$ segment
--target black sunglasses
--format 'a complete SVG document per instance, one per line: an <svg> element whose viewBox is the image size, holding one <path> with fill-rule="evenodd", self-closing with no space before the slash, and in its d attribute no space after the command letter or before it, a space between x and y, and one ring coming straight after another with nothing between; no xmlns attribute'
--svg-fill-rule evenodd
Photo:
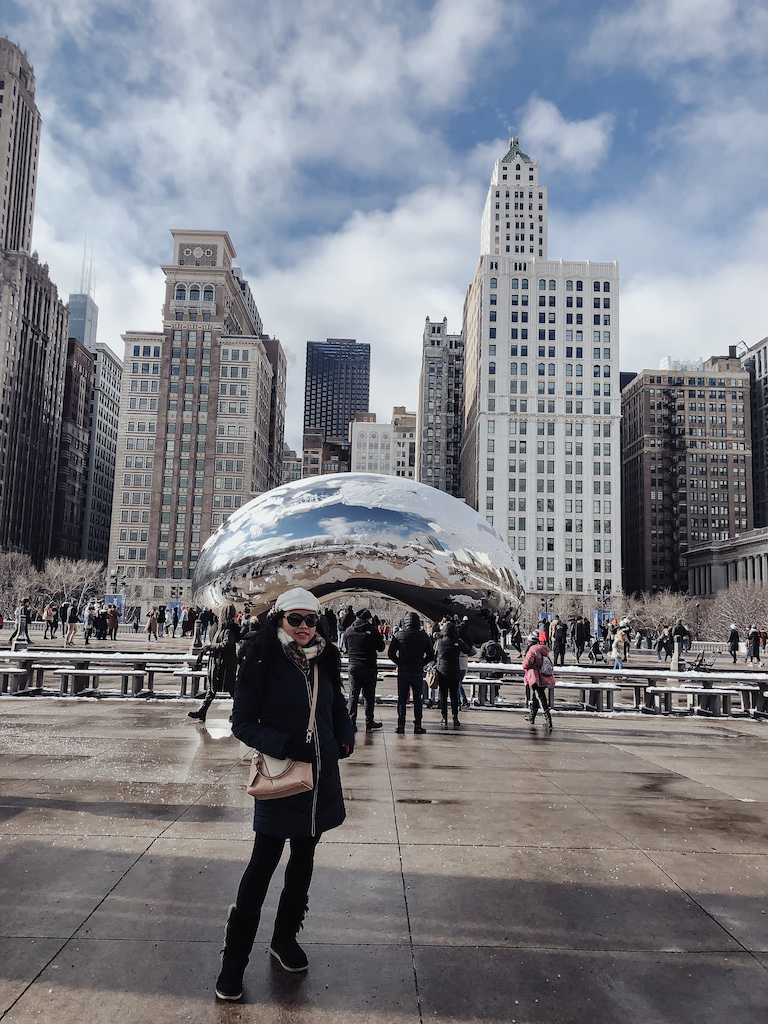
<svg viewBox="0 0 768 1024"><path fill-rule="evenodd" d="M285 619L291 626L295 628L299 627L302 623L306 623L308 627L312 628L316 627L320 617L316 614L310 613L304 616L296 612L285 614Z"/></svg>

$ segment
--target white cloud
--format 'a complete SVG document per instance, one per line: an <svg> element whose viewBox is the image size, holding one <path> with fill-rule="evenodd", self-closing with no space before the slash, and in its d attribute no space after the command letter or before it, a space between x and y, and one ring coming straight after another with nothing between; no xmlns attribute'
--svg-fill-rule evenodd
<svg viewBox="0 0 768 1024"><path fill-rule="evenodd" d="M533 94L520 112L520 122L519 135L524 142L525 151L539 159L541 168L546 168L546 174L561 172L583 175L591 173L605 161L610 149L613 121L612 115L604 113L589 119L568 121L554 104Z"/></svg>
<svg viewBox="0 0 768 1024"><path fill-rule="evenodd" d="M630 61L656 77L662 76L672 67L703 59L718 63L743 55L763 54L768 33L768 10L763 3L755 0L636 0L620 13L604 12L599 17L583 56L588 63L614 66Z"/></svg>
<svg viewBox="0 0 768 1024"><path fill-rule="evenodd" d="M371 344L371 407L380 421L387 421L395 404L415 410L425 316L437 321L448 315L450 332L458 333L465 289L474 272L479 245L479 222L483 198L481 190L458 184L451 187L427 187L403 199L392 212L356 213L338 233L318 241L285 270L271 269L251 281L266 326L281 339L290 361L289 384L290 422L286 437L292 447L300 447L306 341L337 337L352 337Z"/></svg>

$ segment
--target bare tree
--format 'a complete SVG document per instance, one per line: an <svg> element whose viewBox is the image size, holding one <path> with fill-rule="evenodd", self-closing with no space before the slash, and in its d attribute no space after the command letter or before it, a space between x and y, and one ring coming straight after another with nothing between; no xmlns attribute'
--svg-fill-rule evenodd
<svg viewBox="0 0 768 1024"><path fill-rule="evenodd" d="M74 560L62 558L51 558L46 560L44 571L41 575L41 581L50 599L63 600L80 605L87 600L103 598L107 581L104 563L90 560Z"/></svg>
<svg viewBox="0 0 768 1024"><path fill-rule="evenodd" d="M35 610L40 604L40 576L28 555L14 552L0 552L0 608L5 618L10 618L23 599L29 597Z"/></svg>
<svg viewBox="0 0 768 1024"><path fill-rule="evenodd" d="M735 624L741 638L745 639L749 629L753 624L762 625L768 620L768 590L752 582L746 581L739 581L718 592L714 600L702 602L702 631L706 639L726 641L732 624Z"/></svg>

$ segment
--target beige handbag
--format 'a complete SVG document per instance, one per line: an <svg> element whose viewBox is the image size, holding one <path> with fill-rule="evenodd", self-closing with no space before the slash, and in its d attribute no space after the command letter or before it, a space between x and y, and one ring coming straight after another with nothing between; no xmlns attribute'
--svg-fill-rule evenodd
<svg viewBox="0 0 768 1024"><path fill-rule="evenodd" d="M310 763L287 758L280 759L255 750L252 759L247 788L247 793L258 800L267 800L288 797L314 789L313 770ZM318 692L318 668L315 664L312 702L306 736L306 742L311 743L313 732Z"/></svg>

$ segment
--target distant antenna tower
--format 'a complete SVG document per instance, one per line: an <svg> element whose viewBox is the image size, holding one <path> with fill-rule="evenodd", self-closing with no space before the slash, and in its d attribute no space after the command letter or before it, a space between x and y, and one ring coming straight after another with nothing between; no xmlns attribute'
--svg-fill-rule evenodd
<svg viewBox="0 0 768 1024"><path fill-rule="evenodd" d="M87 236L84 241L80 280L79 285L79 294L86 294L92 297L93 287L93 245L91 245L90 260L88 260L87 247Z"/></svg>

